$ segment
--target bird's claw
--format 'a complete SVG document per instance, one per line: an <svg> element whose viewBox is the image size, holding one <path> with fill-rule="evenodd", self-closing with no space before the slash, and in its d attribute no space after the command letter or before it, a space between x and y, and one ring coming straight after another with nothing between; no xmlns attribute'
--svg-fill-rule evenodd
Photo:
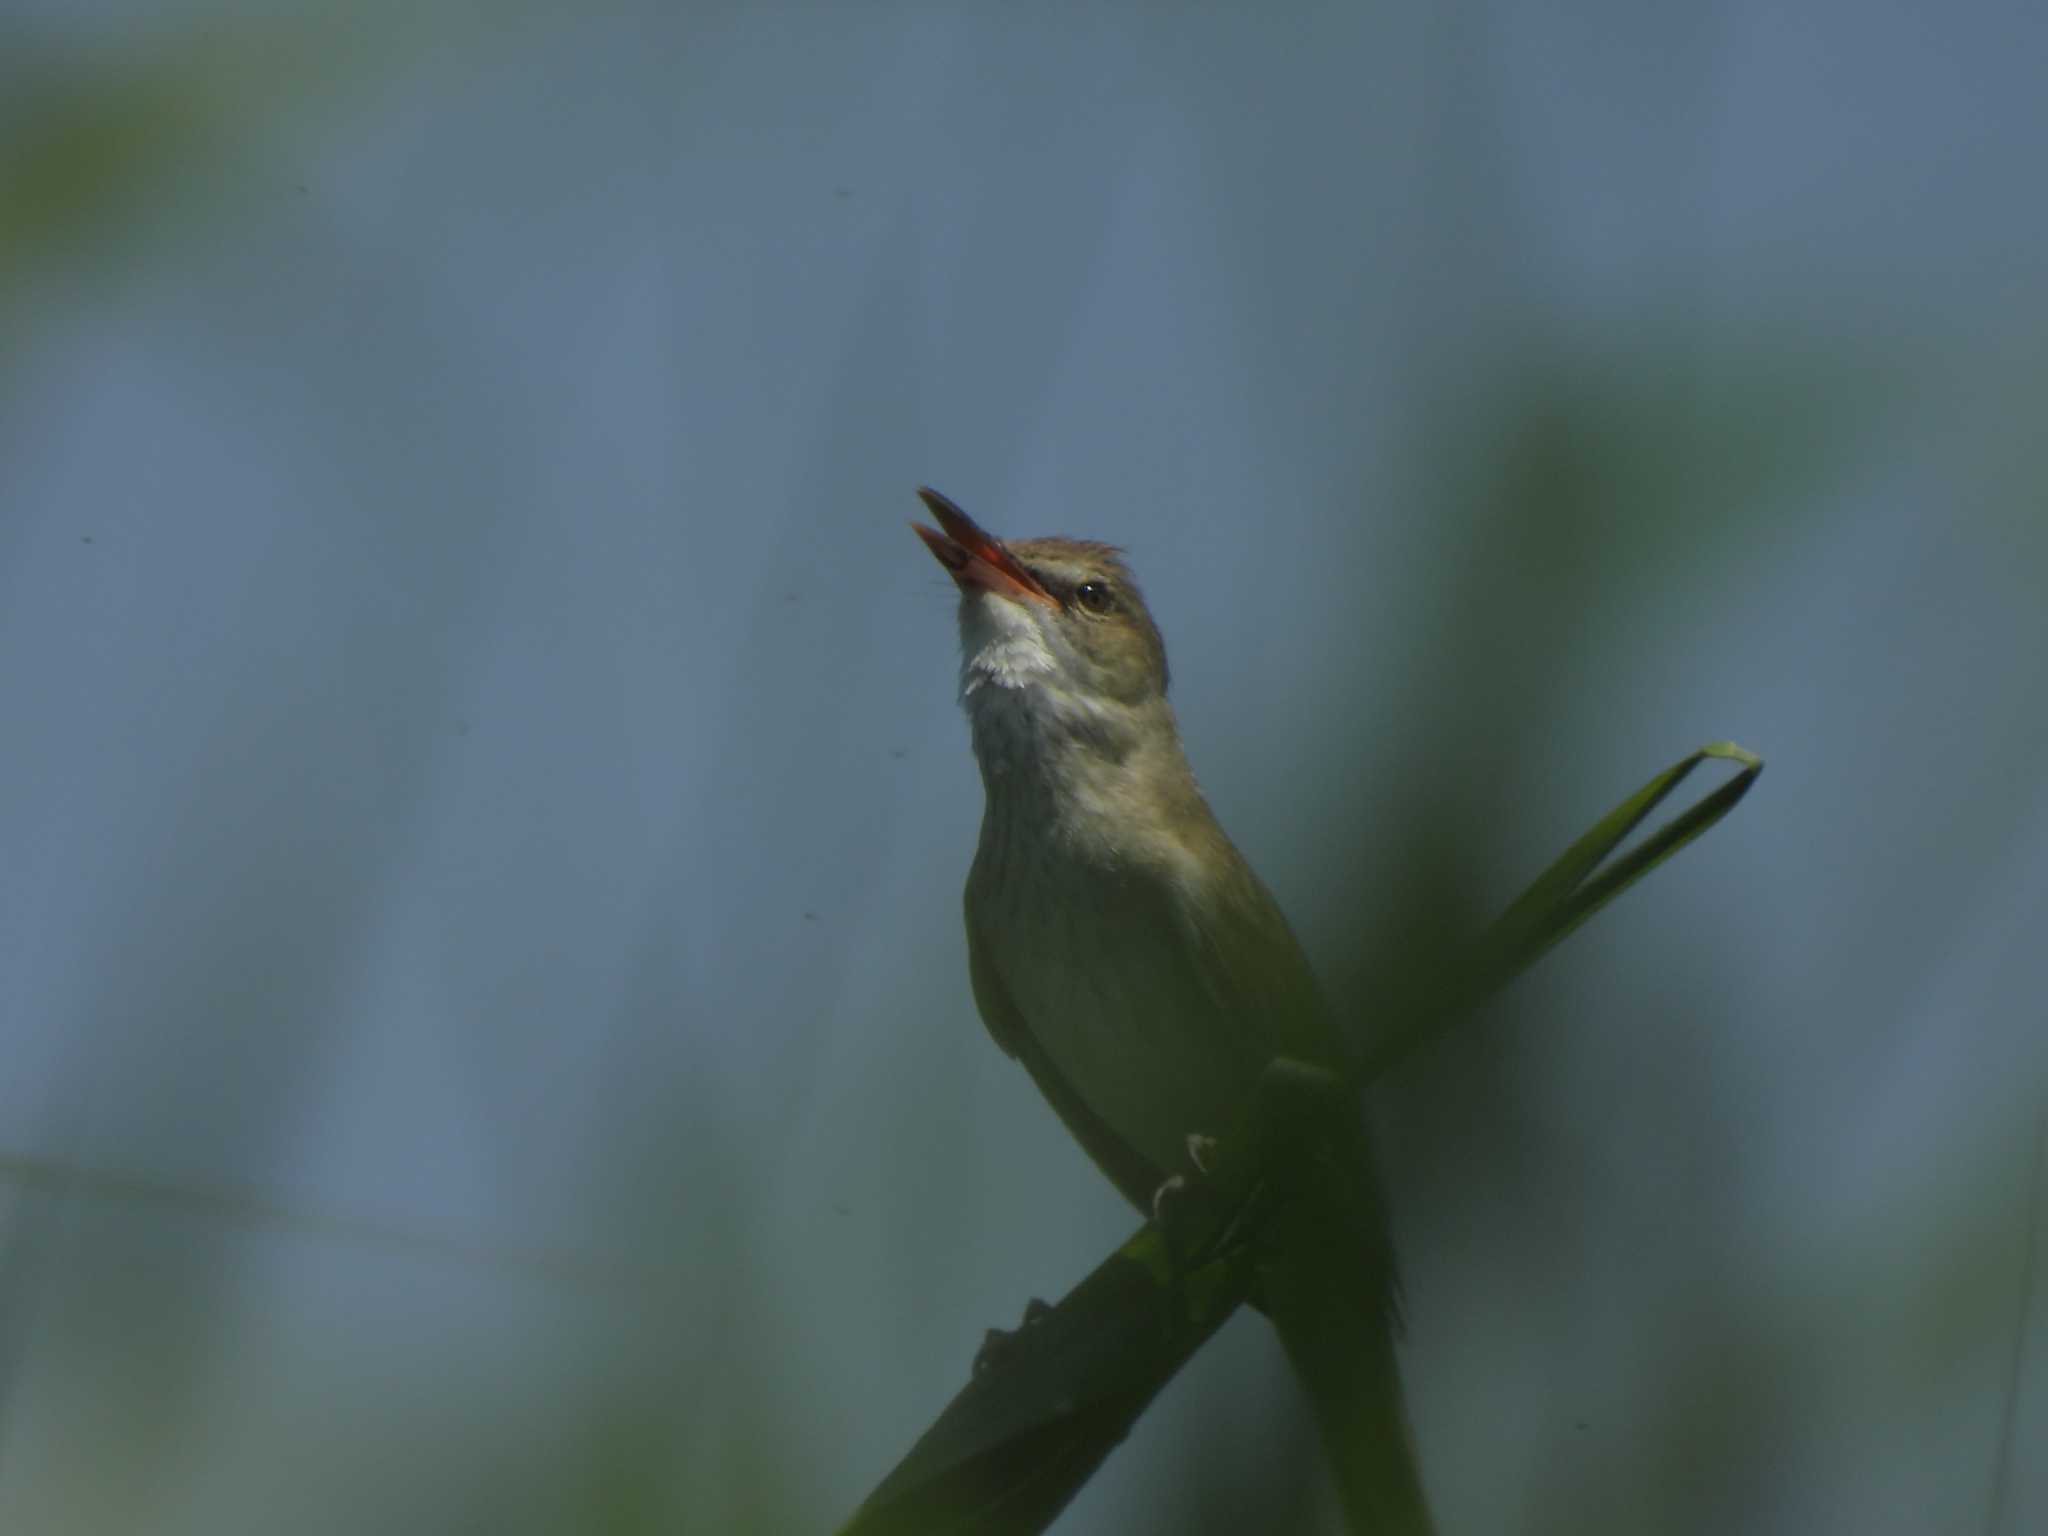
<svg viewBox="0 0 2048 1536"><path fill-rule="evenodd" d="M1178 1199L1187 1190L1187 1181L1183 1175L1175 1174L1164 1180L1154 1191L1151 1198L1151 1220L1162 1228L1168 1227L1170 1211Z"/></svg>
<svg viewBox="0 0 2048 1536"><path fill-rule="evenodd" d="M1184 1138L1191 1174L1176 1173L1164 1179L1154 1191L1151 1203L1152 1220L1166 1241L1168 1252L1177 1262L1184 1257L1192 1233L1204 1230L1199 1216L1218 1193L1211 1179L1217 1165L1218 1140L1213 1136L1193 1132Z"/></svg>

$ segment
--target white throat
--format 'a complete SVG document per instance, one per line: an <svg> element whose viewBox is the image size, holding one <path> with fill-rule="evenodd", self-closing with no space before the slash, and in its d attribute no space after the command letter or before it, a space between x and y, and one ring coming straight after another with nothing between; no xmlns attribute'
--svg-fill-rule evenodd
<svg viewBox="0 0 2048 1536"><path fill-rule="evenodd" d="M983 595L963 605L960 619L962 652L961 699L966 704L977 690L987 686L1016 691L1057 681L1061 668L1045 630L1020 604L990 595Z"/></svg>

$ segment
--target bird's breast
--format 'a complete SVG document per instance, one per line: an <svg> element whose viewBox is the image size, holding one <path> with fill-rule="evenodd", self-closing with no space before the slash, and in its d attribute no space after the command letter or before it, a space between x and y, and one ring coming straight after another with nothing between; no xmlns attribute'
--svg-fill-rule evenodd
<svg viewBox="0 0 2048 1536"><path fill-rule="evenodd" d="M1095 857L1102 849L1078 850L1047 828L1025 826L992 805L968 885L969 918L983 962L993 968L1018 1016L1010 1025L1028 1030L1038 1049L1090 1110L1159 1169L1183 1168L1187 1135L1227 1133L1264 1062L1265 1053L1250 1047L1244 1018L1235 1018L1204 969L1201 938L1184 893L1169 875L1137 860Z"/></svg>

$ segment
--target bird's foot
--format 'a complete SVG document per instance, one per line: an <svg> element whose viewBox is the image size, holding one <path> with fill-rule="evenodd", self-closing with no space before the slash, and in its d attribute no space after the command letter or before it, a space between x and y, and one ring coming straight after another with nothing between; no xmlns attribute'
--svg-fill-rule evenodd
<svg viewBox="0 0 2048 1536"><path fill-rule="evenodd" d="M1054 1310L1049 1304L1039 1298L1032 1298L1027 1302L1019 1328L1014 1330L988 1329L972 1363L971 1373L976 1376L1010 1358L1027 1343L1033 1328Z"/></svg>
<svg viewBox="0 0 2048 1536"><path fill-rule="evenodd" d="M1168 1253L1177 1264L1194 1256L1194 1251L1214 1235L1220 1191L1213 1179L1219 1165L1219 1142L1214 1136L1190 1133L1184 1140L1191 1172L1170 1175L1154 1190L1151 1202L1152 1221L1165 1239Z"/></svg>
<svg viewBox="0 0 2048 1536"><path fill-rule="evenodd" d="M1188 1191L1188 1181L1183 1175L1175 1174L1164 1180L1153 1192L1151 1199L1151 1218L1154 1224L1164 1228L1168 1227L1173 1211Z"/></svg>
<svg viewBox="0 0 2048 1536"><path fill-rule="evenodd" d="M1151 1201L1151 1221L1163 1238L1169 1259L1177 1271L1191 1250L1192 1229L1199 1227L1196 1208L1200 1205L1197 1187L1187 1176L1175 1174L1168 1177L1154 1190Z"/></svg>

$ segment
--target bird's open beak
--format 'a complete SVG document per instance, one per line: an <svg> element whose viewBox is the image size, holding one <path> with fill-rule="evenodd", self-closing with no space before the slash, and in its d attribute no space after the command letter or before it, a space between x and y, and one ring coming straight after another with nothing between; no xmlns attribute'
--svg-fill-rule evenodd
<svg viewBox="0 0 2048 1536"><path fill-rule="evenodd" d="M918 494L944 531L914 522L910 525L964 591L974 586L1013 600L1035 602L1057 609L1060 603L993 535L984 530L953 502L929 487L919 487Z"/></svg>

